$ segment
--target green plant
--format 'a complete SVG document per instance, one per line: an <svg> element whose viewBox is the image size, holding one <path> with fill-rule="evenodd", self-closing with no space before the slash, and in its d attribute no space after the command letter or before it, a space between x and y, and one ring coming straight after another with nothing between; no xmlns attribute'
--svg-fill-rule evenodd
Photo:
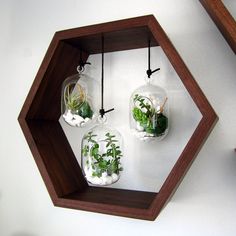
<svg viewBox="0 0 236 236"><path fill-rule="evenodd" d="M74 95L72 92L74 87L73 87L69 85L69 86L66 87L64 99L65 99L65 104L67 108L68 109L72 111L75 111L79 109L79 107L83 101L82 102L82 97L81 95L76 93Z"/></svg>
<svg viewBox="0 0 236 236"><path fill-rule="evenodd" d="M149 98L136 94L134 95L133 101L135 105L133 108L132 112L134 120L137 121L144 130L146 132L155 136L160 136L164 133L168 126L168 119L163 113L163 108L167 99L166 99L164 103L158 111L154 108L152 102Z"/></svg>
<svg viewBox="0 0 236 236"><path fill-rule="evenodd" d="M85 119L86 117L87 119L87 117L91 119L93 115L93 112L88 102L86 101L84 101L81 105L78 110L78 115L79 115Z"/></svg>
<svg viewBox="0 0 236 236"><path fill-rule="evenodd" d="M99 151L100 146L94 138L94 137L98 136L91 131L83 138L88 141L86 142L89 144L84 145L82 149L82 153L83 157L91 157L91 164L87 159L86 164L91 166L93 170L92 175L94 176L101 177L102 173L106 172L109 175L114 174L112 173L119 174L119 172L123 170L120 163L120 158L122 157L122 153L119 146L115 144L119 141L115 139L115 135L108 133L105 134L106 138L102 141L106 143L106 152L102 153Z"/></svg>
<svg viewBox="0 0 236 236"><path fill-rule="evenodd" d="M72 111L75 114L77 114L85 119L86 118L92 118L93 114L93 112L89 104L85 99L85 93L83 88L78 84L77 85L78 89L78 93L73 93L74 87L73 85L70 85L66 87L64 99L65 99L65 104L67 109Z"/></svg>

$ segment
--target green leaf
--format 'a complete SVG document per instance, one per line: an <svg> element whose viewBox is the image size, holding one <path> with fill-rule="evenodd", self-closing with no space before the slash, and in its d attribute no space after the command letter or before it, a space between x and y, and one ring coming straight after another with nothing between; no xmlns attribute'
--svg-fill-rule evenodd
<svg viewBox="0 0 236 236"><path fill-rule="evenodd" d="M106 172L109 174L115 173L119 173L120 165L120 158L122 155L122 153L119 146L115 144L119 141L115 138L116 136L108 132L106 135L107 138L104 140L106 143L107 148L105 153L103 153L99 154L99 144L94 140L93 139L96 135L91 132L89 132L85 137L88 141L89 142L94 144L92 146L86 145L85 144L83 148L81 153L89 155L94 158L93 163L91 163L92 168L94 171L92 175L94 176L101 177L102 173Z"/></svg>
<svg viewBox="0 0 236 236"><path fill-rule="evenodd" d="M72 111L72 112L76 112L82 103L82 101L79 94L75 93L76 94L72 94L74 87L75 86L69 86L67 87L66 88L65 95L64 99L65 97L65 104L67 108L68 109Z"/></svg>
<svg viewBox="0 0 236 236"><path fill-rule="evenodd" d="M99 143L98 145L97 143L93 145L90 150L90 156L94 157L96 160L99 158L98 151L99 153Z"/></svg>
<svg viewBox="0 0 236 236"><path fill-rule="evenodd" d="M154 107L152 107L150 103L144 101L148 101L143 96L136 94L135 93L134 100L134 101L137 106L134 107L132 111L133 117L135 121L139 122L139 124L143 127L145 132L152 134L155 136L160 136L164 133L168 126L168 118L161 113L156 113L156 111Z"/></svg>
<svg viewBox="0 0 236 236"><path fill-rule="evenodd" d="M87 157L89 150L89 146L88 145L84 145L84 146L82 150L82 155L86 157Z"/></svg>
<svg viewBox="0 0 236 236"><path fill-rule="evenodd" d="M85 118L89 118L91 119L93 115L93 112L88 102L86 101L79 107L78 114L79 115L85 119Z"/></svg>
<svg viewBox="0 0 236 236"><path fill-rule="evenodd" d="M108 164L106 160L103 160L99 162L99 168L105 170L108 168Z"/></svg>
<svg viewBox="0 0 236 236"><path fill-rule="evenodd" d="M164 135L163 134L167 128L168 126L168 118L164 115L161 113L159 114L157 114L156 117L156 123L155 134L158 136Z"/></svg>

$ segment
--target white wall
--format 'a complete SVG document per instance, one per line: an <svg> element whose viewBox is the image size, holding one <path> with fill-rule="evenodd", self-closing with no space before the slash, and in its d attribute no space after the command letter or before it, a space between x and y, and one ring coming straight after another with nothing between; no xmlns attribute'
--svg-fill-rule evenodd
<svg viewBox="0 0 236 236"><path fill-rule="evenodd" d="M147 48L134 50L116 52L112 53L105 53L104 58L105 66L104 70L105 80L105 90L104 99L105 109L115 108L114 111L106 114L107 120L107 125L119 130L123 138L124 147L124 151L122 159L124 170L119 181L110 187L146 191L158 192L183 150L198 124L202 116L165 55L163 51L160 47L153 47L151 50L151 60L152 70L160 66L161 71L152 75L152 84L164 87L168 93L169 112L171 116L168 116L169 124L169 131L167 136L160 142L143 142L138 140L132 133L129 126L129 110L130 98L135 89L145 84L147 64ZM81 156L80 142L85 132L95 124L92 124L88 127L79 130L68 125L61 119L61 124L65 132L79 163ZM99 85L101 78L101 53L94 55L90 55L88 60L92 65L86 67L84 73L92 78L95 84ZM100 101L100 87L98 87L96 96L94 99L94 93L91 95L94 100Z"/></svg>
<svg viewBox="0 0 236 236"><path fill-rule="evenodd" d="M107 234L120 235L201 235L235 235L236 201L236 154L234 150L236 146L236 124L235 120L236 112L236 77L235 56L220 33L198 1L192 0L151 0L111 1L74 0L60 1L0 0L0 23L1 35L0 40L1 90L0 142L0 236L46 236L103 235ZM174 196L155 221L151 222L86 212L54 207L51 201L24 137L17 122L17 117L54 32L58 30L137 16L153 13L166 32L218 114L220 119ZM107 55L113 59L109 66L116 67L116 73L111 74L114 79L123 69L121 62L127 65L129 56L138 51ZM169 75L175 77L168 66L161 78ZM171 144L170 152L174 154L174 147L178 146L177 141ZM139 79L132 88L141 85L143 79ZM186 96L185 103L191 102ZM169 64L162 61L164 66ZM127 155L132 156L129 150ZM110 68L107 73L112 73ZM190 122L194 128L194 122Z"/></svg>

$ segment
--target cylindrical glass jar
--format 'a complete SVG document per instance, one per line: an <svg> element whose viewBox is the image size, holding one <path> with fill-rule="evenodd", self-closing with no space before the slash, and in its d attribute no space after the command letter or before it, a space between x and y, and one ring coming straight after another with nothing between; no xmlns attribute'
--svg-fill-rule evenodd
<svg viewBox="0 0 236 236"><path fill-rule="evenodd" d="M166 91L162 88L158 86L154 85L150 83L150 79L147 79L147 83L144 85L136 89L132 94L130 100L130 127L134 135L138 138L143 141L158 140L162 140L166 135L168 131L168 122L169 114L168 99Z"/></svg>
<svg viewBox="0 0 236 236"><path fill-rule="evenodd" d="M84 127L97 117L96 112L96 100L91 98L93 97L90 94L96 95L98 88L96 90L96 83L92 83L92 79L88 76L79 72L78 74L68 77L64 82L62 86L61 103L61 110L64 121L71 126L78 127Z"/></svg>
<svg viewBox="0 0 236 236"><path fill-rule="evenodd" d="M118 181L120 177L120 173L123 169L121 163L121 157L123 156L122 141L122 137L118 131L104 124L104 118L99 117L100 123L88 131L84 136L82 140L81 155L81 159L82 169L85 177L87 181L91 184L100 186L109 185L114 183Z"/></svg>

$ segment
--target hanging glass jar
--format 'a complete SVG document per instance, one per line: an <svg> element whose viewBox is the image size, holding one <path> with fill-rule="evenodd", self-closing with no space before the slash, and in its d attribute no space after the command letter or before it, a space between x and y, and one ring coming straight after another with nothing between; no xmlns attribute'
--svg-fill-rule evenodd
<svg viewBox="0 0 236 236"><path fill-rule="evenodd" d="M97 109L96 99L92 99L91 93L95 98L97 95L97 88L96 84L94 80L88 76L82 73L81 67L78 67L78 73L67 78L64 82L62 86L61 103L61 110L64 121L71 126L76 127L83 127L90 123L98 116L95 112Z"/></svg>
<svg viewBox="0 0 236 236"><path fill-rule="evenodd" d="M114 129L109 127L105 124L106 120L104 115L103 118L99 117L99 124L94 127L87 132L84 136L82 140L81 154L81 158L82 169L85 177L90 184L101 186L108 185L112 184L118 181L120 177L120 173L123 169L121 163L121 157L123 156L122 141L122 137L118 131Z"/></svg>
<svg viewBox="0 0 236 236"><path fill-rule="evenodd" d="M132 94L130 100L130 126L133 134L138 138L143 141L158 140L162 140L166 135L168 131L168 120L169 116L168 99L166 91L162 88L151 83L151 79L147 77L146 84L136 89Z"/></svg>

